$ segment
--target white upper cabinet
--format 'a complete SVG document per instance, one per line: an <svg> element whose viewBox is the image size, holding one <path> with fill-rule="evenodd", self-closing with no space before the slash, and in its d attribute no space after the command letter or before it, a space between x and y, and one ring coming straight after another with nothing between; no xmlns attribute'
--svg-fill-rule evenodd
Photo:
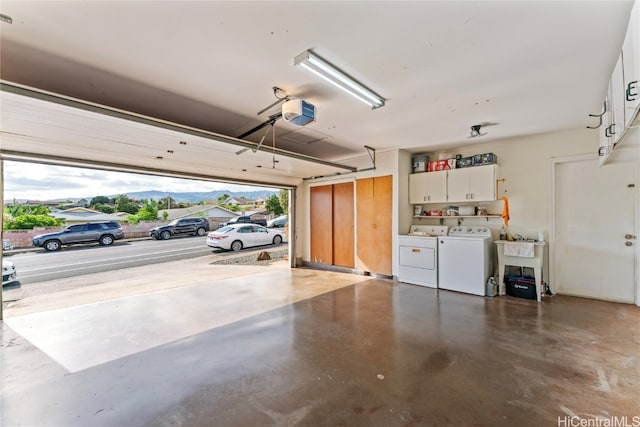
<svg viewBox="0 0 640 427"><path fill-rule="evenodd" d="M623 56L620 55L613 72L611 76L610 85L610 106L611 108L608 125L604 120L605 132L611 139L612 144L617 143L624 133L625 125L625 87L623 69Z"/></svg>
<svg viewBox="0 0 640 427"><path fill-rule="evenodd" d="M622 48L615 67L610 77L607 95L604 101L605 112L602 116L602 122L598 128L599 134L599 154L601 158L601 164L605 164L613 151L618 147L619 143L625 144L625 140L631 139L625 135L632 134L631 128L640 125L640 1L636 1L632 9L629 23Z"/></svg>
<svg viewBox="0 0 640 427"><path fill-rule="evenodd" d="M409 175L409 204L417 204L422 203L426 201L427 187L426 189L427 183L426 177L427 173L415 173Z"/></svg>
<svg viewBox="0 0 640 427"><path fill-rule="evenodd" d="M469 169L474 171L470 177L470 196L473 201L492 201L496 200L496 193L497 175L498 169L497 165L487 165L485 166L480 166Z"/></svg>
<svg viewBox="0 0 640 427"><path fill-rule="evenodd" d="M448 202L468 202L491 201L496 200L496 193L497 165L486 165L467 168L456 169L449 171L448 182Z"/></svg>
<svg viewBox="0 0 640 427"><path fill-rule="evenodd" d="M435 171L437 172L419 173L409 175L409 202L412 204L427 203L438 203L447 201L447 171Z"/></svg>
<svg viewBox="0 0 640 427"><path fill-rule="evenodd" d="M610 130L609 126L612 120L611 117L612 116L611 109L610 95L611 91L611 81L609 81L607 96L604 101L603 107L604 111L601 125L598 129L599 135L599 154L602 156L607 156L613 144L613 136L609 134Z"/></svg>
<svg viewBox="0 0 640 427"><path fill-rule="evenodd" d="M463 168L461 169L456 169L455 173L451 173L448 178L448 193L450 201L470 201L469 196L469 177L470 173L468 172L473 168Z"/></svg>
<svg viewBox="0 0 640 427"><path fill-rule="evenodd" d="M492 201L496 200L496 184L498 169L496 164L424 173L417 173L409 175L409 204L457 202L471 202Z"/></svg>
<svg viewBox="0 0 640 427"><path fill-rule="evenodd" d="M634 119L637 116L640 105L640 6L640 2L636 1L632 10L630 20L622 50L624 83L623 81L622 95L624 100L625 126L630 127Z"/></svg>

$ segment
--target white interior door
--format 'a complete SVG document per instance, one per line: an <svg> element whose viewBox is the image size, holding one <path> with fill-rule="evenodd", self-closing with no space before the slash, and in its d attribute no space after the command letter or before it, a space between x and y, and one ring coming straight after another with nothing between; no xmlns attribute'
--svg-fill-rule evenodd
<svg viewBox="0 0 640 427"><path fill-rule="evenodd" d="M635 163L624 163L600 166L597 158L555 163L555 185L554 249L552 290L557 293L615 301L633 303L635 294L635 275L634 266L638 241L635 228L635 215L637 188L635 188L637 174Z"/></svg>

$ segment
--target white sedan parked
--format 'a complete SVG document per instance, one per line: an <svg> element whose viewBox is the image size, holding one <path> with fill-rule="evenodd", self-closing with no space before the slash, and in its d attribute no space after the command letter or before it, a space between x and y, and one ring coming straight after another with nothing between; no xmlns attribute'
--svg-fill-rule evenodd
<svg viewBox="0 0 640 427"><path fill-rule="evenodd" d="M254 224L235 224L226 226L209 233L206 242L207 246L214 248L237 251L249 247L273 244L279 244L283 242L284 238L282 231L277 229L268 229L262 226Z"/></svg>
<svg viewBox="0 0 640 427"><path fill-rule="evenodd" d="M2 259L2 285L8 284L16 281L17 277L16 268L13 262Z"/></svg>

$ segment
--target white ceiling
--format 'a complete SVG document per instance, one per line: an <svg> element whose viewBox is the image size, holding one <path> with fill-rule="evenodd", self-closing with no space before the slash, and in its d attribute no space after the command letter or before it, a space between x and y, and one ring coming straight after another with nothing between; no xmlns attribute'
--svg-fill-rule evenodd
<svg viewBox="0 0 640 427"><path fill-rule="evenodd" d="M230 136L238 136L267 119L277 108L258 117L257 112L276 100L271 90L274 85L317 106L317 122L302 128L276 121L276 147L338 162L366 153L364 144L379 149L403 148L416 152L443 149L490 140L592 125L587 114L598 112L627 27L632 1L544 1L284 2L218 2L12 1L2 0L0 12L11 17L14 23L0 23L1 58L0 71L2 79ZM388 99L385 107L373 110L292 63L294 56L310 48ZM206 157L215 163L215 153L199 151L172 166L175 170L189 170L189 163ZM486 121L499 124L482 129L489 134L479 139L468 139L470 126ZM135 154L148 160L157 156L152 147ZM100 144L86 140L83 149L100 153ZM101 139L110 138L111 129L103 125L99 130ZM260 139L264 130L247 137L254 142ZM292 175L302 177L312 175L301 169ZM3 133L2 150L7 150L7 139ZM249 155L236 156L242 163ZM272 143L270 134L264 142Z"/></svg>

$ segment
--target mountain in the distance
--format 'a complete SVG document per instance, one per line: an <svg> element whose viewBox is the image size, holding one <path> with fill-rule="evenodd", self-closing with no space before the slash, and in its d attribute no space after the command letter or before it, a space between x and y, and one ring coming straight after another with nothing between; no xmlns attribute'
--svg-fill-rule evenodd
<svg viewBox="0 0 640 427"><path fill-rule="evenodd" d="M124 194L133 199L138 200L147 199L158 200L170 196L175 202L194 203L198 203L202 201L216 201L219 196L226 194L232 197L240 197L254 200L258 198L266 199L274 194L277 195L276 191L265 190L247 191L241 191L219 190L204 192L171 192L152 190L147 191L131 192L126 192L108 195L98 194L84 197L85 200L90 201L93 197L100 196L105 196L111 198L115 198L120 194ZM49 202L60 202L67 201L76 202L82 198L77 197L73 198L57 199L41 200ZM17 199L16 201L20 203L26 202L26 199ZM13 200L6 200L4 204L12 204Z"/></svg>
<svg viewBox="0 0 640 427"><path fill-rule="evenodd" d="M278 192L268 190L246 191L242 192L225 190L219 190L204 192L168 192L153 190L148 191L130 192L123 193L133 199L147 199L158 200L170 196L175 202L196 203L203 201L216 201L219 196L226 194L232 197L242 197L248 199L254 199L261 198L265 199ZM117 196L117 194L106 196L111 198Z"/></svg>

